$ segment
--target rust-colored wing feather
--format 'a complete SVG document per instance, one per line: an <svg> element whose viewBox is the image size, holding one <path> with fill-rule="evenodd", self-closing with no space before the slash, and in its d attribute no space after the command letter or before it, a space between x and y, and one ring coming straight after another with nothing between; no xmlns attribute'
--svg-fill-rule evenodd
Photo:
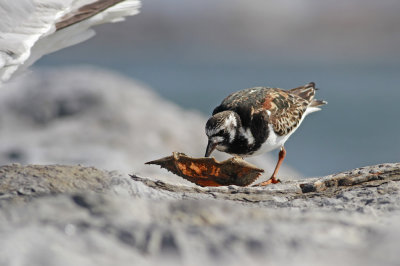
<svg viewBox="0 0 400 266"><path fill-rule="evenodd" d="M270 89L266 95L263 105L257 112L263 112L270 111L268 122L271 123L276 134L280 136L286 135L296 127L297 127L300 122L302 117L308 106L310 102L295 94L289 93L291 92L279 89Z"/></svg>

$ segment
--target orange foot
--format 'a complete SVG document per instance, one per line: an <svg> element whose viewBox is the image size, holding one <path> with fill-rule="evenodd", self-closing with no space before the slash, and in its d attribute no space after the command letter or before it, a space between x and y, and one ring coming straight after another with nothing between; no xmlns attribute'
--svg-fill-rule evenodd
<svg viewBox="0 0 400 266"><path fill-rule="evenodd" d="M266 186L270 184L274 184L282 182L280 180L275 178L276 177L271 177L271 178L263 182L253 185L254 186Z"/></svg>

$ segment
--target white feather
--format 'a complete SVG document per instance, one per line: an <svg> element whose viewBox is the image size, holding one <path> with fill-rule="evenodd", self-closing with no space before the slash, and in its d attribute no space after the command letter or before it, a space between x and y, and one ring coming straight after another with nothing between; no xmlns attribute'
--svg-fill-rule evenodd
<svg viewBox="0 0 400 266"><path fill-rule="evenodd" d="M14 73L19 72L32 64L37 60L44 55L78 43L86 40L94 35L94 31L90 29L92 26L104 23L121 21L124 16L130 16L139 13L140 4L140 0L126 0L111 7L87 19L56 32L55 25L61 18L85 5L96 2L95 0L0 0L0 83L9 80Z"/></svg>
<svg viewBox="0 0 400 266"><path fill-rule="evenodd" d="M250 145L254 144L254 140L255 141L252 133L250 128L247 128L247 130L245 130L242 128L240 128L239 131L240 134L247 140L249 145Z"/></svg>
<svg viewBox="0 0 400 266"><path fill-rule="evenodd" d="M282 136L280 136L275 133L271 124L268 125L269 133L267 140L263 143L259 150L258 149L255 153L251 154L251 156L265 153L276 149L282 147L289 138L297 129L301 124L304 119L308 114L321 110L320 108L316 107L308 107L304 113L297 126L297 127L292 130L289 134Z"/></svg>
<svg viewBox="0 0 400 266"><path fill-rule="evenodd" d="M309 114L314 113L312 112L316 112L322 110L318 107L308 107L305 112L302 119Z"/></svg>
<svg viewBox="0 0 400 266"><path fill-rule="evenodd" d="M233 113L232 113L225 119L224 123L223 128L228 128L230 127L235 128L237 126L237 122L235 117Z"/></svg>

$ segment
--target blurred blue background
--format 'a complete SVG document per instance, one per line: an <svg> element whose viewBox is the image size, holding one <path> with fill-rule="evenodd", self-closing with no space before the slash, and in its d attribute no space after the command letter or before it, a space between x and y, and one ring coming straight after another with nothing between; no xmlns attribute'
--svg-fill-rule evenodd
<svg viewBox="0 0 400 266"><path fill-rule="evenodd" d="M38 62L38 66L51 66L85 64L93 64L115 70L146 83L164 97L186 108L199 110L207 116L229 93L245 88L256 86L268 86L289 89L314 80L320 89L316 97L330 102L321 112L309 116L285 145L288 152L286 162L307 176L322 175L371 164L400 161L400 88L400 2L395 0L372 1L368 0L333 1L301 0L289 1L233 0L203 1L153 0L143 2L141 14L116 25L104 25L97 28L97 36L89 41L47 56Z"/></svg>

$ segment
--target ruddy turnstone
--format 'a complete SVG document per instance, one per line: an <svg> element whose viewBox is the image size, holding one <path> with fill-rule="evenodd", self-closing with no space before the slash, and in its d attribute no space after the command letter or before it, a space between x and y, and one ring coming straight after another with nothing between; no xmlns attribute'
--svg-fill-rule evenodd
<svg viewBox="0 0 400 266"><path fill-rule="evenodd" d="M207 122L205 127L208 138L208 143L205 155L208 158L214 149L236 156L242 157L252 156L280 148L279 158L274 171L269 180L258 184L262 186L272 183L278 183L277 173L285 157L286 153L284 145L287 140L296 130L307 115L320 109L319 107L328 102L314 99L316 89L315 83L311 82L303 86L289 90L285 90L277 88L259 87L245 89L234 93L225 98L220 105L215 108L210 119Z"/></svg>

